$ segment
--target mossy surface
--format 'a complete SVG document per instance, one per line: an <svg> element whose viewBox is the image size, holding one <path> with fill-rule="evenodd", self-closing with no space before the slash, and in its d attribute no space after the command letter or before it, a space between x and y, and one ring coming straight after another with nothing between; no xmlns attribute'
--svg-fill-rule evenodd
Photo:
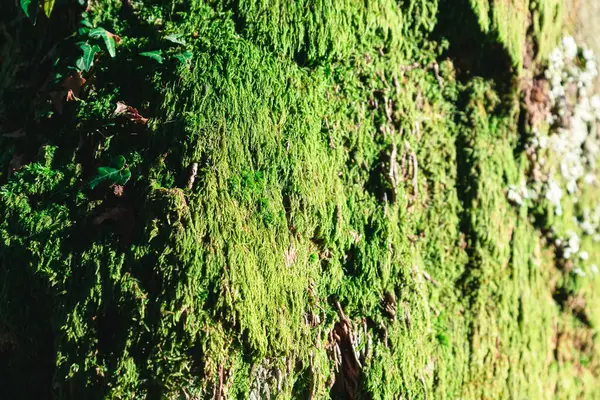
<svg viewBox="0 0 600 400"><path fill-rule="evenodd" d="M11 1L1 4L0 121L2 132L23 129L24 135L0 136L0 385L7 398L333 398L593 398L598 391L598 279L576 280L556 265L555 252L525 208L514 208L506 198L506 187L524 180L529 165L522 145L527 134L519 89L524 67L533 73L556 42L561 28L560 2L484 1L298 1L210 0L136 1L101 0L89 2L89 22L121 36L115 59L101 51L77 101L66 102L60 115L49 100L59 78L68 75L77 55L74 46L81 9L58 2L52 18L32 26ZM133 176L118 195L107 185L89 189L95 169L122 154ZM584 297L588 321L556 298L561 286ZM119 101L136 108L149 121L144 126L113 115ZM589 241L589 258L599 260L600 250ZM139 54L161 49L161 62ZM524 63L528 43L534 43L532 61ZM581 201L594 205L594 192ZM175 55L190 54L182 63Z"/></svg>

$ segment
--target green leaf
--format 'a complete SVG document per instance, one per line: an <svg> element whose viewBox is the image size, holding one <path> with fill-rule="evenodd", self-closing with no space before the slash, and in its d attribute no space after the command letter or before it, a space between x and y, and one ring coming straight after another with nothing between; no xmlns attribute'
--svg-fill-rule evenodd
<svg viewBox="0 0 600 400"><path fill-rule="evenodd" d="M176 54L172 56L179 61L182 65L188 65L193 55L193 53L191 51L187 50L182 53Z"/></svg>
<svg viewBox="0 0 600 400"><path fill-rule="evenodd" d="M55 4L55 0L42 0L43 8L45 14L49 19L50 17Z"/></svg>
<svg viewBox="0 0 600 400"><path fill-rule="evenodd" d="M81 36L87 35L92 28L93 30L93 26L89 20L88 14L85 12L81 12L81 17L79 22L80 26L78 28L78 34Z"/></svg>
<svg viewBox="0 0 600 400"><path fill-rule="evenodd" d="M130 168L126 168L122 170L121 170L119 174L119 179L114 182L116 184L124 186L129 180L131 177L131 173L129 169Z"/></svg>
<svg viewBox="0 0 600 400"><path fill-rule="evenodd" d="M164 39L176 44L184 45L186 44L184 40L179 37L179 35L175 34L172 34L165 36Z"/></svg>
<svg viewBox="0 0 600 400"><path fill-rule="evenodd" d="M113 37L113 34L110 33L103 28L98 27L93 29L89 32L89 36L93 38L102 38L109 53L112 58L116 57L116 43Z"/></svg>
<svg viewBox="0 0 600 400"><path fill-rule="evenodd" d="M82 12L81 15L80 24L91 29L93 28L93 26L89 20L88 14L86 12Z"/></svg>
<svg viewBox="0 0 600 400"><path fill-rule="evenodd" d="M121 169L125 166L126 161L124 157L121 155L114 157L110 164L111 166L112 167L120 170Z"/></svg>
<svg viewBox="0 0 600 400"><path fill-rule="evenodd" d="M94 62L95 55L100 49L98 45L93 45L93 46L86 42L78 44L83 54L77 61L76 64L77 68L81 71L89 71Z"/></svg>
<svg viewBox="0 0 600 400"><path fill-rule="evenodd" d="M98 185L104 182L111 184L124 185L127 183L131 176L131 172L126 166L126 160L121 154L112 159L109 167L98 167L96 176L89 182L89 186L92 190Z"/></svg>
<svg viewBox="0 0 600 400"><path fill-rule="evenodd" d="M112 180L118 176L120 170L108 167L99 167L97 170L97 175L89 182L89 186L92 190L99 184L103 182L108 180Z"/></svg>
<svg viewBox="0 0 600 400"><path fill-rule="evenodd" d="M124 185L127 183L131 176L131 171L127 168L121 170L109 167L99 167L97 170L97 175L89 182L89 186L92 190L98 185L104 182L111 184Z"/></svg>
<svg viewBox="0 0 600 400"><path fill-rule="evenodd" d="M38 0L20 0L20 4L21 8L30 21L35 25L37 16L38 6Z"/></svg>
<svg viewBox="0 0 600 400"><path fill-rule="evenodd" d="M140 53L141 56L147 57L153 59L159 63L160 64L164 63L163 62L162 50L154 50L154 51L144 52Z"/></svg>

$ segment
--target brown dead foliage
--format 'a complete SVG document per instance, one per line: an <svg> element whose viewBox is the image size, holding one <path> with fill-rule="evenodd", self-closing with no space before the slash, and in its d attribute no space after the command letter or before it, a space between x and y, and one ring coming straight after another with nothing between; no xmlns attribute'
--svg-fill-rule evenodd
<svg viewBox="0 0 600 400"><path fill-rule="evenodd" d="M148 118L145 118L139 114L138 110L130 106L123 102L118 102L115 111L113 112L113 116L118 117L123 117L137 124L145 125L148 121Z"/></svg>
<svg viewBox="0 0 600 400"><path fill-rule="evenodd" d="M575 365L582 374L585 368L595 374L600 373L600 364L594 342L594 331L588 328L575 328L573 329L566 329L557 334L557 345L555 351L556 360L561 363L567 363Z"/></svg>
<svg viewBox="0 0 600 400"><path fill-rule="evenodd" d="M394 294L390 292L386 292L383 299L382 300L382 305L387 315L388 315L391 320L395 320L397 311L396 304L396 299Z"/></svg>
<svg viewBox="0 0 600 400"><path fill-rule="evenodd" d="M335 361L336 367L336 376L331 391L331 398L351 400L357 398L359 391L359 383L362 372L362 366L355 350L352 338L352 325L345 315L339 303L336 302L340 319L335 325L329 336L329 348Z"/></svg>
<svg viewBox="0 0 600 400"><path fill-rule="evenodd" d="M538 127L546 118L550 111L549 84L544 78L535 78L525 84L524 91L524 101L527 114L528 124L534 129Z"/></svg>
<svg viewBox="0 0 600 400"><path fill-rule="evenodd" d="M55 110L60 114L62 114L64 107L64 103L78 100L82 88L86 81L82 76L80 72L78 72L65 78L61 84L61 90L50 92L50 97Z"/></svg>

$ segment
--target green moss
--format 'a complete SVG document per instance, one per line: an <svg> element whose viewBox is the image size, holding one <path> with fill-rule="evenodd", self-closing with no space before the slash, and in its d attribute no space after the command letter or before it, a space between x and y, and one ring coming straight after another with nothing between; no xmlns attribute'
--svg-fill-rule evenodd
<svg viewBox="0 0 600 400"><path fill-rule="evenodd" d="M172 398L221 394L233 398L276 396L280 398L329 397L332 384L345 374L336 367L331 333L339 319L338 301L350 324L360 356L359 392L371 398L546 398L559 383L566 396L595 390L593 358L586 360L588 379L572 390L577 369L553 357L554 320L567 317L552 298L548 284L558 276L533 223L506 201L505 186L519 181L526 169L520 149L517 72L471 74L463 61L479 57L477 48L520 66L530 9L511 3L464 2L459 11L480 23L487 36L464 23L463 32L483 41L460 55L441 9L432 1L333 2L177 1L131 1L128 6L112 0L91 4L90 21L122 36L115 59L100 54L77 103L66 102L65 113L26 127L35 144L0 138L0 161L8 161L16 151L33 152L32 160L0 184L1 241L0 334L16 338L16 345L0 352L7 361L0 370L10 380L10 393L53 393L58 398ZM113 187L90 191L86 186L97 166L122 153L133 175L118 197ZM24 51L10 63L38 60L32 44L33 30L23 19L16 28L3 24ZM150 121L144 126L113 117L118 100L135 108ZM551 44L558 21L540 12L537 35ZM33 364L41 351L40 382L34 387L19 372ZM0 117L7 120L17 106L7 106L11 90L1 91ZM160 48L164 64L139 55ZM193 55L186 66L173 58L185 49ZM49 93L25 95L24 105L34 97L44 103ZM26 121L33 109L10 119ZM3 4L8 19L19 11ZM184 45L163 39L176 33ZM507 50L494 48L499 40Z"/></svg>
<svg viewBox="0 0 600 400"><path fill-rule="evenodd" d="M542 0L538 1L520 0L470 0L471 6L476 14L482 31L496 36L497 40L503 45L510 56L514 65L520 69L526 53L531 52L531 56L538 61L542 61L554 47L562 32L562 23L564 2L553 0ZM528 44L528 30L533 31Z"/></svg>

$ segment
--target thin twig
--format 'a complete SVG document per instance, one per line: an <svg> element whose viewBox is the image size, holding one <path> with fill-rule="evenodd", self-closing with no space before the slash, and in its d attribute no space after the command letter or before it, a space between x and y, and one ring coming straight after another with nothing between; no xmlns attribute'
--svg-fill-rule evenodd
<svg viewBox="0 0 600 400"><path fill-rule="evenodd" d="M442 89L444 86L444 81L441 77L439 73L439 65L435 62L433 62L432 65L434 72L435 75L439 85Z"/></svg>
<svg viewBox="0 0 600 400"><path fill-rule="evenodd" d="M223 395L223 366L221 363L219 366L218 372L219 384L216 397L216 400L221 400Z"/></svg>

